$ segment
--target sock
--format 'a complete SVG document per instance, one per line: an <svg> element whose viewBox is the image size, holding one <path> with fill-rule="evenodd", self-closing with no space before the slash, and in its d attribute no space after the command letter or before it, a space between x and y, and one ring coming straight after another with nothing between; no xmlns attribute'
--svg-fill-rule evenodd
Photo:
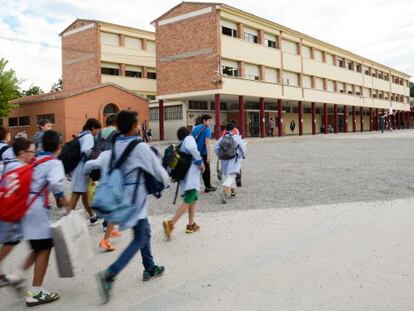
<svg viewBox="0 0 414 311"><path fill-rule="evenodd" d="M39 286L32 286L30 291L35 295L39 294L39 292L43 289Z"/></svg>

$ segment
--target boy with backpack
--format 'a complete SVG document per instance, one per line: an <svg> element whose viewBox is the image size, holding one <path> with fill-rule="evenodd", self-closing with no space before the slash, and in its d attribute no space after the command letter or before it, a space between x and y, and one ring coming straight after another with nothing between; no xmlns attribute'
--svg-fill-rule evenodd
<svg viewBox="0 0 414 311"><path fill-rule="evenodd" d="M43 150L41 141L42 135L43 135L45 131L52 129L52 125L50 121L46 119L41 119L43 120L40 120L38 125L39 127L39 131L36 132L32 139L35 145L36 149L37 152L41 152Z"/></svg>
<svg viewBox="0 0 414 311"><path fill-rule="evenodd" d="M8 256L15 246L19 244L22 238L22 230L20 221L15 223L0 221L0 243L2 246L0 249L0 287L2 287L10 284L17 285L21 278L19 276L23 273L19 272L7 276L3 273L2 266L2 261ZM33 159L35 155L35 145L30 141L23 138L19 138L14 141L12 148L16 158L10 160L6 160L5 163L3 175L18 168L30 163Z"/></svg>
<svg viewBox="0 0 414 311"><path fill-rule="evenodd" d="M100 168L102 176L95 195L95 199L93 203L95 208L102 207L97 202L103 202L104 208L111 210L107 215L119 217L119 230L132 229L134 233L133 240L116 261L106 269L96 274L99 292L104 303L109 302L111 290L117 275L123 270L139 250L140 250L144 267L143 280L148 281L163 274L165 268L154 263L151 248L151 228L148 219L148 206L147 197L150 192L148 181L152 179L161 183L163 188L167 187L169 183L169 177L158 158L147 144L143 142L137 135L138 131L138 120L136 112L124 110L117 114L118 131L122 134L116 139L113 150L102 152L97 159L88 161L85 165L84 174L88 174L92 169ZM123 193L119 194L124 203L128 204L128 208L119 210L117 206L108 206L110 202L114 202L113 194L108 187L119 189ZM119 177L118 184L106 183L115 173ZM108 194L112 197L104 197ZM128 217L120 217L126 215Z"/></svg>
<svg viewBox="0 0 414 311"><path fill-rule="evenodd" d="M180 142L179 145L179 152L192 156L192 163L183 180L179 181L180 195L184 197L184 201L177 211L175 215L172 219L163 222L164 230L166 236L169 241L171 238L173 229L175 224L188 209L189 221L186 229L186 233L192 233L198 231L200 228L194 221L196 207L196 203L199 198L198 194L201 186L200 179L200 174L205 171L205 166L198 150L196 142L193 136L190 135L190 131L185 127L180 127L177 132L177 137Z"/></svg>
<svg viewBox="0 0 414 311"><path fill-rule="evenodd" d="M50 255L53 245L51 227L51 212L48 200L49 191L53 193L54 197L64 205L66 204L66 200L64 196L64 191L65 187L64 182L65 175L62 163L56 158L60 151L61 147L61 137L59 133L52 130L44 131L42 138L43 151L39 153L36 159L37 164L33 169L32 181L30 188L29 202L33 201L22 220L23 236L29 243L31 251L23 266L23 270L27 270L34 264L34 272L32 286L26 297L26 306L32 306L54 302L60 298L59 294L48 291L42 288L43 281L47 270Z"/></svg>
<svg viewBox="0 0 414 311"><path fill-rule="evenodd" d="M223 178L223 192L221 192L221 199L223 204L225 204L229 198L236 196L236 180L237 174L240 174L241 170L241 165L242 159L244 159L246 155L246 145L239 135L231 133L234 129L234 123L229 122L226 127L226 134L217 141L215 147L215 151L221 163Z"/></svg>
<svg viewBox="0 0 414 311"><path fill-rule="evenodd" d="M72 194L70 202L70 210L74 210L81 196L83 205L89 216L89 220L92 226L99 220L98 216L94 214L90 206L88 195L88 177L84 175L83 171L84 169L84 164L88 158L91 153L94 146L94 139L99 133L102 127L100 122L97 119L91 118L86 121L86 122L81 133L79 135L77 139L79 140L81 156L81 159L71 174L72 182Z"/></svg>

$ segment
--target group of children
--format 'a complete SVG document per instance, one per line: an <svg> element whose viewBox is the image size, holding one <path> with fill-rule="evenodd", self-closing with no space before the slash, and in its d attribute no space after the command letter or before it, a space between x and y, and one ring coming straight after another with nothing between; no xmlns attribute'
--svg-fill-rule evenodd
<svg viewBox="0 0 414 311"><path fill-rule="evenodd" d="M135 209L130 218L118 224L120 230L132 229L133 239L113 264L96 275L98 288L104 303L109 302L111 290L117 276L140 250L144 267L143 282L162 275L166 269L162 266L155 264L151 249L151 228L148 218L148 196L146 176L150 176L167 188L170 184L170 177L153 148L143 142L136 112L124 110L107 118L105 128L101 131L101 123L95 119L88 119L78 137L82 158L70 175L73 196L68 201L65 197L65 172L61 161L57 158L62 148L61 134L49 128L51 124L41 124L42 130L36 136L36 143L24 138L15 139L10 149L10 134L7 129L0 127L0 159L3 164L3 176L17 167L30 163L38 163L34 168L30 190L29 209L21 221L17 223L0 222L0 242L3 246L0 250L0 286L11 285L20 290L24 288L25 272L34 264L34 273L32 285L26 296L26 305L31 306L53 302L60 298L59 294L47 291L42 286L46 272L53 243L51 232L51 213L49 201L49 192L53 193L57 206L65 206L68 212L76 208L80 198L87 212L90 225L97 224L100 219L92 210L88 190L91 184L89 176L93 170L99 170L101 176L107 174L111 163L120 159L131 143L137 141L126 160L120 164L126 196L131 198ZM201 177L210 161L209 146L207 146L207 158L199 151L197 139L199 135L192 136L187 127L180 127L177 132L180 152L191 155L192 163L180 185L180 193L184 201L171 219L164 221L164 231L168 240L171 239L175 225L183 214L188 211L189 220L186 229L187 234L200 230L200 226L195 222L195 212L201 186ZM221 196L223 202L236 195L235 179L241 168L241 164L246 154L246 147L233 122L229 122L223 132L223 137L216 142L214 149L218 155L221 139L230 135L238 154L233 159L221 160L224 180ZM17 271L6 275L1 269L3 260L22 239L29 242L31 251L26 260ZM115 230L113 224L103 223L106 230L104 237L100 242L100 247L110 251L114 250L109 238L120 236L119 231ZM100 140L111 140L111 149L102 151L94 160L90 157ZM211 117L204 117L203 141L208 143L212 132L209 128ZM206 185L206 192L214 191L211 185Z"/></svg>

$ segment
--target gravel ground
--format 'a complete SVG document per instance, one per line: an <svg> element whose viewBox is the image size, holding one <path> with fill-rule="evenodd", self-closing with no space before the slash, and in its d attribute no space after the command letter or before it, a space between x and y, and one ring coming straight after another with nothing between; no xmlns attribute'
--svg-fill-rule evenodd
<svg viewBox="0 0 414 311"><path fill-rule="evenodd" d="M288 208L314 205L366 201L380 201L401 198L412 197L414 192L413 178L414 174L414 130L404 130L383 133L372 132L331 135L303 136L304 137L293 136L280 138L248 139L248 157L243 163L243 185L237 198L225 205L221 204L218 192L206 194L202 194L198 208L199 212L213 212L239 209ZM159 200L150 199L150 215L172 214L176 210L172 204L176 184ZM216 157L213 157L212 170L212 178L214 186L221 187L216 175ZM164 148L165 144L158 147Z"/></svg>

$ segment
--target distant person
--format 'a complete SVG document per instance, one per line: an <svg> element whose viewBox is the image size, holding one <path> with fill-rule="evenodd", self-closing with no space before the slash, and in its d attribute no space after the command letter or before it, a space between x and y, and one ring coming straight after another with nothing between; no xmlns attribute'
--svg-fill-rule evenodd
<svg viewBox="0 0 414 311"><path fill-rule="evenodd" d="M37 152L39 152L43 151L43 149L41 141L43 134L46 131L52 129L52 124L49 120L45 119L41 119L43 120L40 120L38 125L39 129L33 137L32 140L34 142L36 149Z"/></svg>
<svg viewBox="0 0 414 311"><path fill-rule="evenodd" d="M269 121L268 126L269 130L267 131L269 131L268 136L269 136L273 137L274 135L275 122L274 122L273 118L270 118Z"/></svg>
<svg viewBox="0 0 414 311"><path fill-rule="evenodd" d="M292 119L290 123L290 129L293 135L296 126L295 121Z"/></svg>
<svg viewBox="0 0 414 311"><path fill-rule="evenodd" d="M381 133L385 132L384 131L385 125L384 117L382 115L379 120L379 122Z"/></svg>
<svg viewBox="0 0 414 311"><path fill-rule="evenodd" d="M142 125L142 135L144 142L148 143L149 142L148 135L148 125L147 120L145 120Z"/></svg>

